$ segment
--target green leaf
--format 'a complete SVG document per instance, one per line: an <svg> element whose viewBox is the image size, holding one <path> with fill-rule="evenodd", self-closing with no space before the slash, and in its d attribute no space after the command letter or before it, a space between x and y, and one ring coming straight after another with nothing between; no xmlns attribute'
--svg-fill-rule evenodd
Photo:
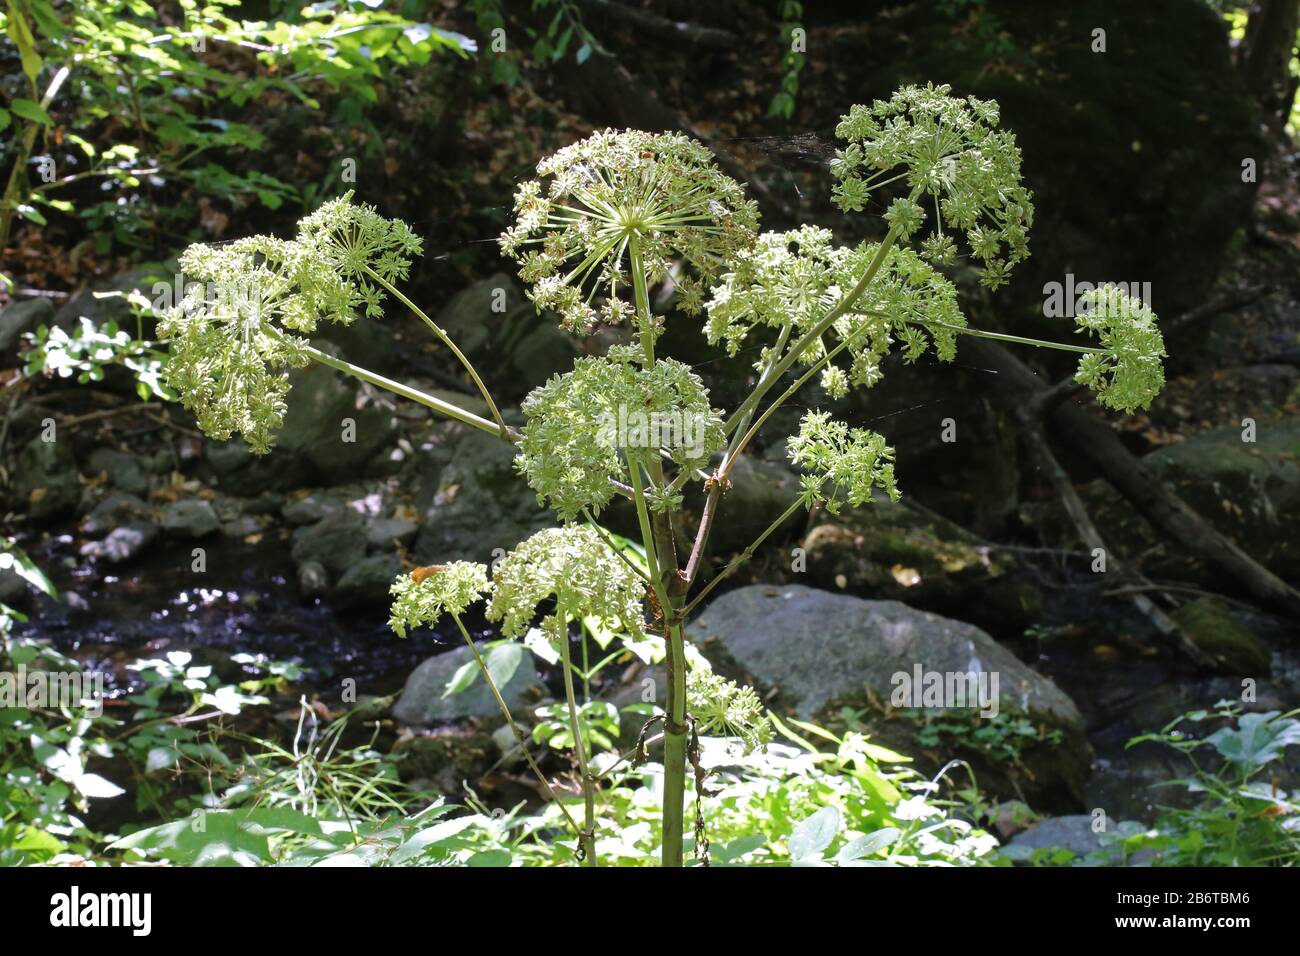
<svg viewBox="0 0 1300 956"><path fill-rule="evenodd" d="M29 121L41 123L45 125L52 125L52 119L44 109L37 103L29 99L17 98L11 102L10 109L13 113Z"/></svg>
<svg viewBox="0 0 1300 956"><path fill-rule="evenodd" d="M901 834L900 829L893 827L886 827L861 836L847 844L840 850L836 856L837 861L843 862L856 860L875 853L892 845Z"/></svg>
<svg viewBox="0 0 1300 956"><path fill-rule="evenodd" d="M1258 768L1276 759L1286 747L1300 743L1300 721L1292 719L1274 720L1278 715L1277 711L1261 713L1247 713L1238 718L1238 729L1222 728L1206 739L1224 758L1240 766L1251 768Z"/></svg>
<svg viewBox="0 0 1300 956"><path fill-rule="evenodd" d="M835 806L828 806L820 809L806 819L796 825L787 843L792 861L805 861L819 858L838 833L840 825L840 812Z"/></svg>

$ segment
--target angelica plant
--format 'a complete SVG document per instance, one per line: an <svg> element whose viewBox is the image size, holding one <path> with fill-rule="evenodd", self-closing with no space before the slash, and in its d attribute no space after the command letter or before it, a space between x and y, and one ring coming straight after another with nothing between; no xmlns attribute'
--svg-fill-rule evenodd
<svg viewBox="0 0 1300 956"><path fill-rule="evenodd" d="M271 448L288 399L287 369L314 360L516 444L518 472L562 524L521 542L494 571L463 563L419 569L394 583L391 623L397 633L450 614L497 693L460 616L480 598L507 637L521 637L540 614L542 631L559 652L583 792L585 826L573 825L584 861L595 866L597 779L578 718L569 650L569 622L592 615L663 641L667 685L661 699L664 778L661 863L677 867L683 860L685 784L690 742L699 731L735 736L752 748L767 739L766 717L754 692L687 664L685 626L695 607L801 508L867 505L877 491L898 498L893 451L884 436L812 409L786 447L802 482L788 509L701 587L710 532L723 509L733 467L774 413L815 378L832 398L878 384L887 354L952 361L964 334L1082 353L1077 376L1108 407L1129 411L1147 405L1163 384L1163 343L1150 307L1098 289L1077 321L1095 345L1048 342L970 327L960 311L955 285L940 271L961 259L975 263L984 286L997 290L1026 256L1034 211L1015 137L999 127L998 105L930 85L905 87L888 99L853 107L836 129L844 144L832 164L834 201L846 212L864 213L890 186L881 239L845 248L825 229L811 225L780 233L759 233L757 207L702 146L679 134L605 130L567 147L538 164L538 180L521 184L500 250L517 263L530 300L576 334L602 324L629 324L632 342L578 361L527 396L521 429L508 427L468 357L398 288L420 246L408 228L342 196L306 218L291 241L257 237L220 247L192 246L182 262L197 278L232 283L240 295L196 293L162 323L173 344L167 379L213 438L242 432L257 453ZM317 350L304 338L322 321L345 322L381 312L387 296L407 307L459 361L488 404L490 419ZM648 291L672 272L682 312L731 357L757 345L756 384L733 410L716 410L704 382L687 366L655 353L666 319L652 312ZM618 495L632 500L646 560L640 567L610 545L593 520ZM704 507L691 527L682 505L692 484L704 492ZM507 722L520 733L498 693Z"/></svg>

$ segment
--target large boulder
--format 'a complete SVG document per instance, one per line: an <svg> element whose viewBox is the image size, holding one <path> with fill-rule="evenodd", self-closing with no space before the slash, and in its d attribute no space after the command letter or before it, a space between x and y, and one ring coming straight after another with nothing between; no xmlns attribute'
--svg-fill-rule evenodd
<svg viewBox="0 0 1300 956"><path fill-rule="evenodd" d="M443 654L426 659L409 676L401 695L393 709L393 715L400 722L410 726L471 719L501 721L499 707L480 674L471 686L461 693L443 696L448 683L461 666L473 660L468 648L462 646ZM525 716L526 705L540 696L542 690L533 661L531 652L524 650L514 674L498 688L517 721Z"/></svg>
<svg viewBox="0 0 1300 956"><path fill-rule="evenodd" d="M553 317L538 315L534 306L525 300L515 280L504 273L497 273L462 290L450 300L435 320L462 349L473 357L477 371L490 381L500 383L507 397L518 398L557 372L570 370L577 351L571 338L560 329Z"/></svg>
<svg viewBox="0 0 1300 956"><path fill-rule="evenodd" d="M1092 760L1081 716L1073 701L1050 680L1036 673L976 626L916 610L894 601L871 601L797 585L779 587L756 585L734 590L714 600L690 628L689 634L722 671L754 683L777 707L807 719L826 720L845 706L860 711L879 740L920 758L923 765L940 765L953 757L963 757L976 766L979 784L994 793L1023 796L1035 805L1073 806L1080 800ZM924 675L975 674L998 699L996 715L981 716L994 708L948 706L914 711L888 707L903 676L914 677L918 667ZM1018 735L1014 757L980 745L974 730L1000 727ZM969 718L970 733L944 735ZM1028 735L1011 731L1027 722L1033 729Z"/></svg>
<svg viewBox="0 0 1300 956"><path fill-rule="evenodd" d="M499 552L507 551L534 532L555 523L549 513L539 505L534 494L514 468L514 448L493 435L475 430L462 435L454 446L449 462L417 490L416 502L425 512L415 544L415 556L422 564L466 560L490 563Z"/></svg>

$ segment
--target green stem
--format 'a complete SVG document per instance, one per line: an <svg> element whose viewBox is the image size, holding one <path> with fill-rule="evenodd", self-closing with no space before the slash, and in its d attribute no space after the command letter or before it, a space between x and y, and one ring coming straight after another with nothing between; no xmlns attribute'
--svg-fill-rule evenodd
<svg viewBox="0 0 1300 956"><path fill-rule="evenodd" d="M971 327L955 325L938 321L922 322L918 320L909 320L909 324L922 326L933 325L951 329L959 333L992 340L1090 354L1107 352L1103 349L1084 347L1054 341L987 331Z"/></svg>
<svg viewBox="0 0 1300 956"><path fill-rule="evenodd" d="M641 331L642 342L647 370L653 367L655 359L653 326L648 296L648 290L641 253L639 236L633 235L628 242L629 266L633 284L638 318Z"/></svg>
<svg viewBox="0 0 1300 956"><path fill-rule="evenodd" d="M664 796L663 800L661 866L666 867L681 867L683 863L684 816L687 745L686 680L685 638L680 620L669 626L666 660L669 695L663 739L664 743Z"/></svg>
<svg viewBox="0 0 1300 956"><path fill-rule="evenodd" d="M805 498L801 496L774 521L749 545L729 562L727 566L712 579L681 611L679 616L683 621L697 605L723 580L753 555L754 551L774 532L805 504Z"/></svg>
<svg viewBox="0 0 1300 956"><path fill-rule="evenodd" d="M547 779L531 755L524 737L511 713L475 643L457 614L452 612L451 616L475 660L477 665L499 708L514 736L526 761L538 780L546 797L556 804L575 833L581 838L581 831L577 823L555 793Z"/></svg>
<svg viewBox="0 0 1300 956"><path fill-rule="evenodd" d="M485 401L500 432L503 436L507 435L509 430L486 386L470 361L448 335L425 313L395 286L367 266L366 273L422 320L442 343L451 351L466 370Z"/></svg>
<svg viewBox="0 0 1300 956"><path fill-rule="evenodd" d="M685 667L684 639L681 626L665 626L666 657L665 662L669 687L665 710L664 755L664 797L662 815L662 834L661 865L665 867L681 867L682 861L686 752ZM665 624L673 612L673 606L661 575L655 537L644 497L642 476L635 458L628 456L628 463L638 521L646 553L652 587Z"/></svg>
<svg viewBox="0 0 1300 956"><path fill-rule="evenodd" d="M503 433L501 424L492 422L462 408L414 388L379 375L361 367L334 357L310 345L300 346L314 361L350 375L368 383L430 408L450 418L493 434L500 435L510 442L516 440L512 431L508 429Z"/></svg>
<svg viewBox="0 0 1300 956"><path fill-rule="evenodd" d="M562 660L565 689L575 750L578 760L585 811L585 830L581 832L580 838L584 853L584 864L590 867L598 866L595 845L595 812L594 783L589 771L585 743L583 737L575 695L568 632L569 614L564 610L556 610L561 619L559 639ZM565 606L561 597L561 607Z"/></svg>
<svg viewBox="0 0 1300 956"><path fill-rule="evenodd" d="M898 227L892 227L879 245L872 260L859 280L819 322L792 345L784 358L773 367L772 374L766 383L760 383L732 414L723 427L727 434L731 434L754 409L771 386L783 376L809 346L820 338L844 314L850 309L874 279L899 233Z"/></svg>

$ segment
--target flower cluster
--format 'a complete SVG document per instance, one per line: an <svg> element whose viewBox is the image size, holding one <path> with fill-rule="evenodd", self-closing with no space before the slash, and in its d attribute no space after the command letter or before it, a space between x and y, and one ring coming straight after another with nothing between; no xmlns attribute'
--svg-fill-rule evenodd
<svg viewBox="0 0 1300 956"><path fill-rule="evenodd" d="M688 673L687 692L687 711L696 719L700 733L740 738L747 753L768 744L772 737L772 726L760 699L751 687L739 685L716 674L710 670L697 666Z"/></svg>
<svg viewBox="0 0 1300 956"><path fill-rule="evenodd" d="M644 461L658 458L663 449L678 466L688 469L702 467L725 440L721 420L710 406L707 388L685 363L661 358L648 368L603 357L578 358L571 372L556 375L532 391L522 406L528 423L522 429L516 465L542 501L555 509L564 520L571 520L587 507L597 514L614 495L613 481L625 479L626 469L619 454ZM665 500L653 502L660 509L672 503Z"/></svg>
<svg viewBox="0 0 1300 956"><path fill-rule="evenodd" d="M576 332L587 331L600 320L613 325L632 315L634 310L618 293L629 285L629 271L639 269L651 284L667 276L671 259L679 256L693 265L701 277L681 282L683 305L698 311L703 289L716 276L722 263L753 240L758 218L756 203L745 198L742 186L717 169L712 155L703 145L681 134L605 130L562 149L539 164L536 171L550 183L523 182L515 196L515 223L499 239L504 254L520 262L520 273L536 306L557 311L566 326ZM592 305L598 294L604 297L598 312Z"/></svg>
<svg viewBox="0 0 1300 956"><path fill-rule="evenodd" d="M902 177L912 189L908 197L893 200L884 216L904 240L919 232L932 206L935 215L934 232L922 242L923 255L932 263L949 264L956 258L956 246L944 223L964 231L972 253L982 264L982 283L992 289L1005 284L1014 265L1028 256L1028 233L1033 217L1032 195L1021 183L1021 156L1013 134L996 130L1000 115L996 102L949 97L950 86L903 87L888 100L853 106L837 127L837 135L849 143L832 161L832 172L839 181L832 196L844 211L862 211L873 190Z"/></svg>
<svg viewBox="0 0 1300 956"><path fill-rule="evenodd" d="M1080 297L1076 318L1077 329L1096 335L1103 350L1086 354L1080 359L1076 379L1094 390L1100 404L1129 413L1146 407L1164 385L1163 358L1167 353L1153 312L1150 307L1118 286L1104 285Z"/></svg>
<svg viewBox="0 0 1300 956"><path fill-rule="evenodd" d="M321 318L344 324L352 322L361 308L370 316L381 313L381 295L370 274L389 280L405 276L411 256L419 254L421 242L402 222L383 219L370 207L351 204L350 193L300 220L296 239L286 241L259 235L220 245L191 244L178 260L186 283L183 299L160 317L159 332L171 344L164 376L208 436L223 441L240 432L256 454L269 451L284 417L289 386L286 369L307 364L304 336L314 332Z"/></svg>
<svg viewBox="0 0 1300 956"><path fill-rule="evenodd" d="M389 591L394 598L390 613L390 627L400 637L405 637L409 628L434 625L446 612L458 616L491 590L486 567L481 564L463 561L457 561L447 565L422 568L397 578Z"/></svg>
<svg viewBox="0 0 1300 956"><path fill-rule="evenodd" d="M710 344L723 344L735 356L754 327L789 328L795 337L815 326L861 276L878 252L877 243L864 243L851 250L833 245L830 231L806 225L794 231L762 234L756 244L733 261L732 271L723 276L707 306L709 319L705 332ZM958 306L955 287L913 251L895 245L888 252L875 279L833 327L834 337L847 342L848 368L828 364L821 379L830 396L840 398L849 386L873 386L881 378L880 361L896 338L904 344L907 360L914 360L932 344L939 359L953 359L957 330L966 324ZM826 336L798 357L805 364L813 364L826 355Z"/></svg>
<svg viewBox="0 0 1300 956"><path fill-rule="evenodd" d="M601 538L595 530L584 526L544 529L518 545L496 568L487 619L502 622L502 632L508 637L521 637L528 629L539 605L555 599L556 609L542 620L542 630L554 643L562 638L566 616L590 615L621 624L628 633L638 638L644 637L642 617L643 582Z"/></svg>
<svg viewBox="0 0 1300 956"><path fill-rule="evenodd" d="M302 254L295 278L305 292L318 302L320 312L334 321L348 323L362 307L369 318L382 315L383 292L375 279L392 284L407 277L411 260L422 253L422 241L402 220L382 218L370 205L352 203L349 192L338 199L326 203L299 222L296 243Z"/></svg>
<svg viewBox="0 0 1300 956"><path fill-rule="evenodd" d="M874 488L880 488L894 501L900 497L895 482L893 465L894 451L880 434L864 429L854 428L831 418L827 412L810 411L801 420L799 433L788 440L788 450L791 461L803 471L802 483L805 502L824 501L829 512L836 515L845 498L855 508L871 500Z"/></svg>
<svg viewBox="0 0 1300 956"><path fill-rule="evenodd" d="M282 242L256 237L221 246L192 245L182 255L179 262L186 277L196 280L188 285L183 300L159 318L159 335L169 341L169 355L164 371L165 382L176 391L184 407L193 412L203 433L222 441L240 432L256 453L268 452L285 415L289 368L305 365L304 338L276 330L276 321L283 329L302 329L306 305L290 279L273 266L284 252Z"/></svg>

